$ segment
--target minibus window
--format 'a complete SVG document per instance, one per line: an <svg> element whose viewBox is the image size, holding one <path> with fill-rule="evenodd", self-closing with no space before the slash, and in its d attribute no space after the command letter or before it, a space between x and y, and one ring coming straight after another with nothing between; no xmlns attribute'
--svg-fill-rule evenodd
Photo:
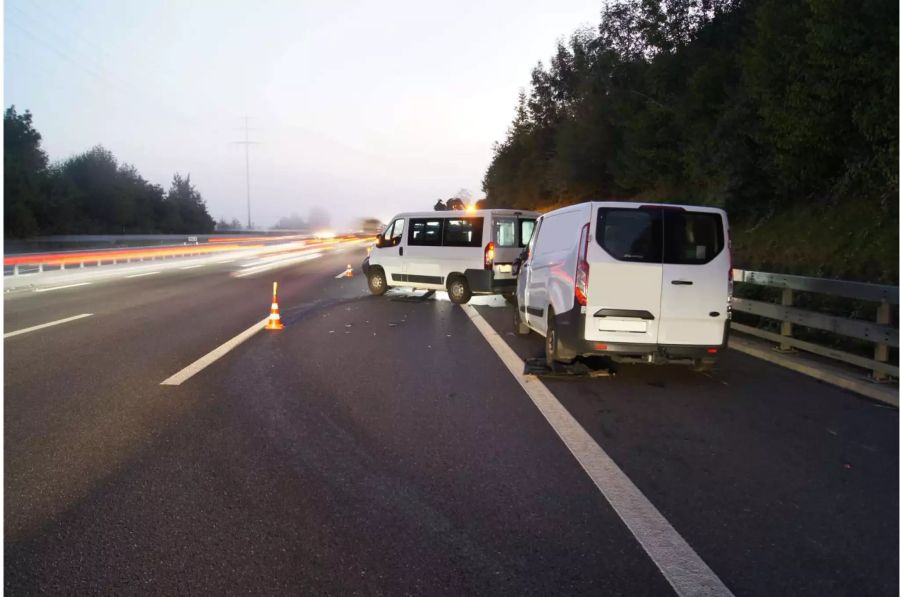
<svg viewBox="0 0 900 597"><path fill-rule="evenodd" d="M684 211L674 212L665 211L664 216L664 262L668 264L676 264L701 265L709 262L724 249L724 236L721 216L717 213Z"/></svg>
<svg viewBox="0 0 900 597"><path fill-rule="evenodd" d="M515 234L516 232L516 221L513 219L498 219L494 219L494 235L493 239L498 247L516 247L516 242Z"/></svg>
<svg viewBox="0 0 900 597"><path fill-rule="evenodd" d="M443 245L454 247L481 247L482 243L483 217L472 217L470 218L464 218L446 219L443 232Z"/></svg>
<svg viewBox="0 0 900 597"><path fill-rule="evenodd" d="M418 219L412 218L410 221L410 231L408 241L408 245L415 246L440 246L441 242L441 232L443 220L439 218L431 219Z"/></svg>
<svg viewBox="0 0 900 597"><path fill-rule="evenodd" d="M617 208L600 208L598 211L597 242L604 250L617 260L634 262L657 263L662 262L662 220L660 211L656 210Z"/></svg>
<svg viewBox="0 0 900 597"><path fill-rule="evenodd" d="M531 239L535 226L536 220L532 219L520 219L519 222L519 246L524 247L528 245Z"/></svg>

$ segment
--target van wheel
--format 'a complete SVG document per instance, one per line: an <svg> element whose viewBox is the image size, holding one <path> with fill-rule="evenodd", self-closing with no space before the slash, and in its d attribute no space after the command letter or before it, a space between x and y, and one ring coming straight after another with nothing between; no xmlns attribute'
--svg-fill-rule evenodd
<svg viewBox="0 0 900 597"><path fill-rule="evenodd" d="M471 291L465 277L461 276L454 276L449 282L447 286L447 290L450 300L455 304L465 304L471 299Z"/></svg>
<svg viewBox="0 0 900 597"><path fill-rule="evenodd" d="M531 331L527 324L523 321L521 316L521 312L518 306L514 306L514 330L516 334L521 336L528 335Z"/></svg>
<svg viewBox="0 0 900 597"><path fill-rule="evenodd" d="M555 362L570 363L574 360L574 355L569 354L569 352L560 350L561 346L558 338L558 334L556 328L555 319L552 309L548 314L547 332L545 338L545 356L547 365L552 368Z"/></svg>
<svg viewBox="0 0 900 597"><path fill-rule="evenodd" d="M367 278L369 291L373 295L379 296L384 294L388 288L385 274L381 268L370 268Z"/></svg>

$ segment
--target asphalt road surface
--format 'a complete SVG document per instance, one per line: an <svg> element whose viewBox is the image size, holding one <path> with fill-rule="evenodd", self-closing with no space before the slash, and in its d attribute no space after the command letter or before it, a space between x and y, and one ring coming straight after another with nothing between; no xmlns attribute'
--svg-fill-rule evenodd
<svg viewBox="0 0 900 597"><path fill-rule="evenodd" d="M4 296L6 334L85 313L91 316L5 338L4 585L8 595L55 594L671 595L684 586L672 572L693 553L707 577L721 583L712 595L896 595L898 591L898 411L737 352L726 352L713 372L704 375L676 366L620 366L614 378L544 381L548 403L578 423L561 432L533 398L534 384L506 368L509 361L543 354L541 338L512 336L511 309L496 298L476 300L472 311L452 305L444 296L392 291L384 297L369 297L358 267L365 251L356 248L240 278L241 260L130 278L122 276L47 292L20 289ZM260 331L177 386L159 384L266 317L276 279L284 331ZM480 315L516 355L501 358L472 319ZM594 450L618 465L600 471L578 456ZM663 530L648 532L641 511L650 504ZM660 555L647 544L679 539ZM580 429L587 433L573 448L565 439ZM357 275L337 277L350 262ZM621 491L623 478L635 491Z"/></svg>

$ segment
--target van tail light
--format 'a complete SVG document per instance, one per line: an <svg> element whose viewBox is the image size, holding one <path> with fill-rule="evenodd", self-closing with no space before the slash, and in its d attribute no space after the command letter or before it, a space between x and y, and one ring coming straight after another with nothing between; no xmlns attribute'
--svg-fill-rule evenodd
<svg viewBox="0 0 900 597"><path fill-rule="evenodd" d="M587 292L589 276L589 265L587 261L587 253L589 241L589 222L583 226L579 242L578 259L576 267L575 284L575 298L578 304L585 306L587 305Z"/></svg>
<svg viewBox="0 0 900 597"><path fill-rule="evenodd" d="M484 269L489 270L493 270L493 264L495 252L495 247L493 242L489 242L485 248L484 257Z"/></svg>

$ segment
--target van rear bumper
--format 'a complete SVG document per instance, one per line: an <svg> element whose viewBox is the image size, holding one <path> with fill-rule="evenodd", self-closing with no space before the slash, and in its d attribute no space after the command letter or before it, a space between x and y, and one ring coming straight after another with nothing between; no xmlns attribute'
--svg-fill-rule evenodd
<svg viewBox="0 0 900 597"><path fill-rule="evenodd" d="M693 361L699 359L714 359L726 348L730 321L725 321L725 330L721 344L711 345L680 345L636 343L615 343L592 341L583 339L587 316L576 307L565 313L556 315L555 320L558 340L565 350L573 352L578 356L611 356L619 358L633 357L637 361L661 363L672 361Z"/></svg>
<svg viewBox="0 0 900 597"><path fill-rule="evenodd" d="M477 294L493 294L514 293L516 290L517 278L495 278L493 270L475 269L468 269L463 272L466 277L471 291Z"/></svg>

